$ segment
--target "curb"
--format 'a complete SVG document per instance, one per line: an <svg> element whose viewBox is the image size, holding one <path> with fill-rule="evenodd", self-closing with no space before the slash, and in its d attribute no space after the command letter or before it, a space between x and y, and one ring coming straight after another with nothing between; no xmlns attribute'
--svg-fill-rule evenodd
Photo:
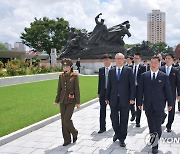
<svg viewBox="0 0 180 154"><path fill-rule="evenodd" d="M0 138L0 146L1 146L12 141L25 135L41 128L58 120L61 118L60 115L61 114L56 114L58 115L53 116L36 123L21 129L12 133L7 135ZM97 102L98 100L98 98L96 98L94 99L89 101L83 104L82 104L80 109L75 108L74 112L76 112L85 108Z"/></svg>

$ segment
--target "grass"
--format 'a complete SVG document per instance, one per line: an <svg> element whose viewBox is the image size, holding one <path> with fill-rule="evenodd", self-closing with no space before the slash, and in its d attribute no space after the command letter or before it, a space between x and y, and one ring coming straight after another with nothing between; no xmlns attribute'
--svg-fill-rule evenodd
<svg viewBox="0 0 180 154"><path fill-rule="evenodd" d="M53 105L54 100L56 95L57 87L58 80L48 80L46 81L36 82L10 86L2 87L0 87L0 137L1 137L15 131L32 124L59 113L59 107L55 108ZM96 77L85 77L81 76L80 78L79 76L80 87L81 101L80 99L81 104L86 102L92 99L97 97L97 82L98 78Z"/></svg>

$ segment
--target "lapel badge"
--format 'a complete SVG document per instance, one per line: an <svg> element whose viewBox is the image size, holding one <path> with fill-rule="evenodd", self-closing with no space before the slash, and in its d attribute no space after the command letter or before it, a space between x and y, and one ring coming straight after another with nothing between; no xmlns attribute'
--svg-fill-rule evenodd
<svg viewBox="0 0 180 154"><path fill-rule="evenodd" d="M162 80L159 80L159 82L162 82Z"/></svg>

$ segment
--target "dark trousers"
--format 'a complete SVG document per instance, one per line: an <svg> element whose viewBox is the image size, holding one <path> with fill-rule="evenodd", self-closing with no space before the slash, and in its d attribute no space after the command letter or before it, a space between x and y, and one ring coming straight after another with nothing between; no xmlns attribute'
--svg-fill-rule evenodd
<svg viewBox="0 0 180 154"><path fill-rule="evenodd" d="M130 105L130 109L132 116L136 116L136 124L140 124L141 113L142 111L138 108L137 104L138 104L137 101L138 101L137 98L138 90L138 86L136 86L136 103L135 104L132 104ZM135 105L136 104L136 112L135 109Z"/></svg>
<svg viewBox="0 0 180 154"><path fill-rule="evenodd" d="M160 139L162 132L162 130L161 125L164 113L162 109L162 111L158 110L160 111L155 111L152 107L148 110L145 110L145 112L147 119L149 130L150 133L153 134L158 134L158 138ZM158 145L157 145L153 148L157 148L158 150Z"/></svg>
<svg viewBox="0 0 180 154"><path fill-rule="evenodd" d="M107 107L105 100L105 95L104 97L100 97L100 101L99 99L100 103L100 120L99 118L100 124L100 130L104 130L102 131L106 130L106 105Z"/></svg>
<svg viewBox="0 0 180 154"><path fill-rule="evenodd" d="M78 72L80 73L80 67L77 67Z"/></svg>
<svg viewBox="0 0 180 154"><path fill-rule="evenodd" d="M178 111L180 111L180 100L178 103Z"/></svg>
<svg viewBox="0 0 180 154"><path fill-rule="evenodd" d="M77 131L75 128L71 119L74 109L75 105L74 103L70 104L64 104L60 103L61 118L62 124L62 132L64 140L64 143L70 143L71 141L71 133L74 136L76 136L78 132Z"/></svg>
<svg viewBox="0 0 180 154"><path fill-rule="evenodd" d="M116 106L112 106L110 105L111 110L111 114L110 117L111 115L112 126L115 133L117 137L120 141L124 141L126 139L127 133L128 124L129 112L129 107L122 107L119 96L117 100Z"/></svg>
<svg viewBox="0 0 180 154"><path fill-rule="evenodd" d="M173 101L172 108L172 110L168 112L168 122L166 126L167 129L171 129L172 124L174 120L175 112L175 105L176 101Z"/></svg>

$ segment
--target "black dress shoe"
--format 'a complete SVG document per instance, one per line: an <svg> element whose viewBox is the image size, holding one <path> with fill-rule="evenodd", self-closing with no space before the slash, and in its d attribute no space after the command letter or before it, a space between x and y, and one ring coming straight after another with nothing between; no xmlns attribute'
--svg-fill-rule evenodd
<svg viewBox="0 0 180 154"><path fill-rule="evenodd" d="M132 116L130 120L130 121L134 121L135 120L135 116Z"/></svg>
<svg viewBox="0 0 180 154"><path fill-rule="evenodd" d="M77 131L76 135L73 136L73 143L75 143L77 141L78 131Z"/></svg>
<svg viewBox="0 0 180 154"><path fill-rule="evenodd" d="M136 123L136 127L140 127L140 126L139 122L137 125Z"/></svg>
<svg viewBox="0 0 180 154"><path fill-rule="evenodd" d="M107 130L99 130L98 132L99 134L105 132Z"/></svg>
<svg viewBox="0 0 180 154"><path fill-rule="evenodd" d="M158 149L152 148L152 154L157 154L158 153Z"/></svg>
<svg viewBox="0 0 180 154"><path fill-rule="evenodd" d="M121 142L120 143L121 148L122 147L126 147L126 144L123 142L125 141Z"/></svg>
<svg viewBox="0 0 180 154"><path fill-rule="evenodd" d="M166 112L165 114L164 112L164 118L163 116L162 124L163 124L167 116Z"/></svg>
<svg viewBox="0 0 180 154"><path fill-rule="evenodd" d="M113 142L115 142L117 140L117 136L115 134L113 137Z"/></svg>
<svg viewBox="0 0 180 154"><path fill-rule="evenodd" d="M70 144L71 143L64 143L63 146L66 146Z"/></svg>
<svg viewBox="0 0 180 154"><path fill-rule="evenodd" d="M168 128L167 129L166 131L169 133L173 131L172 130Z"/></svg>

